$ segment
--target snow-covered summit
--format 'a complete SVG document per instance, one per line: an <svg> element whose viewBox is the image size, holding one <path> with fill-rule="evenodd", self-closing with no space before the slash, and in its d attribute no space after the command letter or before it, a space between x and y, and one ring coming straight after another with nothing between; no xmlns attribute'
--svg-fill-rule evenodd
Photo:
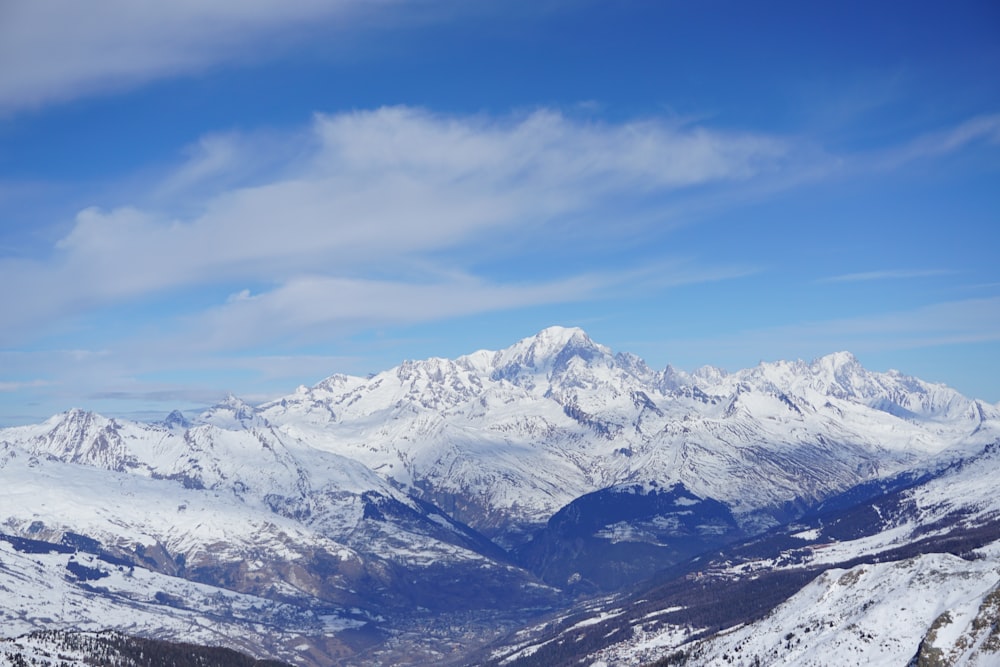
<svg viewBox="0 0 1000 667"><path fill-rule="evenodd" d="M224 399L199 415L195 422L201 424L210 424L223 429L232 430L267 426L267 422L257 412L253 406L232 394L228 394Z"/></svg>
<svg viewBox="0 0 1000 667"><path fill-rule="evenodd" d="M173 429L186 429L192 426L190 422L180 410L172 410L167 416L162 423L168 428Z"/></svg>
<svg viewBox="0 0 1000 667"><path fill-rule="evenodd" d="M612 354L609 348L594 343L584 331L578 328L550 327L529 338L524 339L510 347L495 354L491 362L493 378L510 380L516 384L526 375L551 379L566 369L574 359L590 362L599 359L607 363L612 363Z"/></svg>

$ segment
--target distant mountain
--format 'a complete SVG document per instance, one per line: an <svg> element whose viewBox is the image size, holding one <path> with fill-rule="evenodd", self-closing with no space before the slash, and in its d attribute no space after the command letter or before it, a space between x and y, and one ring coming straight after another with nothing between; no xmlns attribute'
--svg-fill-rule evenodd
<svg viewBox="0 0 1000 667"><path fill-rule="evenodd" d="M139 526L140 534L176 557L183 555L187 569L226 560L241 561L240 549L273 532L275 540L306 531L320 541L336 541L345 559L355 558L357 549L380 552L391 558L395 548L405 544L415 552L426 552L428 559L447 557L478 559L480 550L503 554L494 545L425 503L406 496L363 465L348 458L316 450L279 433L249 407L231 398L203 414L196 425L183 430L111 419L74 409L40 425L0 431L10 457L1 472L23 468L7 487L9 491L27 486L23 499L25 514L31 511L34 538L59 537L64 522L127 554L135 546L134 536L122 530L125 525ZM36 477L44 477L50 469L51 494L74 494L73 501L55 511L37 507L30 493ZM111 489L74 484L76 475L115 483ZM124 485L133 485L121 507L110 513L108 508ZM214 521L210 515L214 510L233 512L233 520ZM29 530L12 515L3 524L14 531ZM263 516L267 525L255 525L254 515ZM99 474L97 470L128 475L115 477ZM148 507L139 504L146 495L152 496ZM173 497L178 501L163 505L160 501ZM18 504L8 502L6 509L10 513Z"/></svg>

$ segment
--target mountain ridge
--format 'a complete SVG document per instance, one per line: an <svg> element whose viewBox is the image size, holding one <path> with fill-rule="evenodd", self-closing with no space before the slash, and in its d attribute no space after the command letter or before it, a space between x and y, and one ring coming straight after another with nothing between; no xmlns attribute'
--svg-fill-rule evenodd
<svg viewBox="0 0 1000 667"><path fill-rule="evenodd" d="M450 360L409 361L365 379L337 375L257 408L277 428L314 444L358 459L402 487L415 490L440 503L467 504L491 515L492 525L461 517L505 543L515 543L571 499L610 485L652 479L681 482L701 495L714 495L718 482L700 478L695 469L723 471L744 467L745 458L787 458L796 476L806 479L813 497L850 485L872 475L887 474L957 443L985 423L1000 419L1000 411L984 402L966 398L953 389L894 372L876 373L865 370L851 353L833 353L809 362L769 362L731 373L709 367L688 373L670 367L654 372L637 356L615 352L595 342L581 329L552 327L500 351L481 350ZM770 484L746 483L721 500L737 504L735 511L768 522L768 514L796 496L796 480L775 470ZM821 470L808 462L818 457L834 467Z"/></svg>

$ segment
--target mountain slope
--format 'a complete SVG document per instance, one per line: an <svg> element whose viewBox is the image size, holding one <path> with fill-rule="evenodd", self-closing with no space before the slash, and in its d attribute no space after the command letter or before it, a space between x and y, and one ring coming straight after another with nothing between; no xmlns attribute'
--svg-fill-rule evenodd
<svg viewBox="0 0 1000 667"><path fill-rule="evenodd" d="M919 664L990 665L1000 662L1000 638L995 634L1000 612L1000 499L994 490L1000 470L1000 441L971 445L963 455L946 452L921 468L892 479L861 485L823 503L796 522L692 560L661 573L629 595L595 602L571 615L523 633L490 654L499 665L569 665L585 658L588 664L626 665L663 664L718 665L803 665L906 664L919 653L931 661Z"/></svg>
<svg viewBox="0 0 1000 667"><path fill-rule="evenodd" d="M228 399L191 425L129 423L75 410L56 417L41 425L0 431L0 530L17 544L56 544L116 563L260 598L262 604L287 604L292 611L329 620L289 626L288 632L305 638L303 654L274 653L274 633L283 636L284 620L249 632L216 624L221 637L249 637L251 653L332 663L326 648L315 654L314 643L330 646L337 657L385 640L423 616L518 614L557 601L555 592L509 562L502 549L427 503L407 496L356 461L311 448L275 431L259 415L237 418L248 409ZM88 590L83 595L107 597L114 614L81 616L62 606L31 617L38 620L18 624L14 620L54 594L45 582L62 579L68 564L53 563L30 584L20 584L25 599L0 601L0 615L9 630L119 626L125 615L119 594ZM169 627L151 622L147 629L152 636L169 636ZM369 637L361 642L336 639L344 631Z"/></svg>
<svg viewBox="0 0 1000 667"><path fill-rule="evenodd" d="M860 565L850 569L829 569L764 619L691 649L688 659L690 664L791 665L806 667L865 665L893 667L907 663L953 665L996 665L1000 660L1000 633L996 630L1000 614L1000 551L994 548L981 552L983 560L971 561L948 554L929 554L894 562Z"/></svg>
<svg viewBox="0 0 1000 667"><path fill-rule="evenodd" d="M537 532L530 542L515 550L518 560L549 583L577 593L619 590L628 585L647 578L666 566L735 540L743 535L730 511L717 501L695 497L680 484L665 488L652 482L648 485L620 485L581 496L555 514L543 530Z"/></svg>
<svg viewBox="0 0 1000 667"><path fill-rule="evenodd" d="M362 615L328 606L324 609L305 604L240 593L217 586L188 581L111 557L81 552L77 546L83 536L76 535L63 542L54 544L0 534L0 623L5 637L18 637L32 632L61 630L100 631L111 628L137 635L175 641L187 641L226 646L260 656L282 656L288 659L311 658L327 664L333 656L351 651L336 635L346 630L363 628L368 620Z"/></svg>
<svg viewBox="0 0 1000 667"><path fill-rule="evenodd" d="M334 553L357 546L394 554L392 543L411 540L410 550L431 559L440 557L442 549L455 558L479 558L477 550L496 548L439 512L404 495L362 465L347 458L309 448L282 435L262 421L232 430L206 423L180 431L157 426L114 420L76 410L54 417L41 426L0 431L9 453L10 494L24 499L22 515L35 514L33 536L56 537L62 516L100 542L128 549L127 538L133 537L185 556L187 567L197 567L203 558L213 560L223 556L214 545L228 545L236 549L265 535L284 532L297 537L292 542L303 543L305 533L340 543ZM40 483L68 496L62 505L47 511L57 497L38 507L31 493ZM133 485L127 492L93 498L91 489L106 486L110 478L114 488ZM4 524L15 532L30 530L11 517ZM385 522L369 521L375 517L393 517L396 531L389 530ZM121 530L124 525L141 527L142 535L131 536ZM21 494L22 483L47 473L53 480L28 483ZM147 507L126 498L152 496ZM95 505L93 512L73 512L73 507ZM35 462L61 462L67 466L35 466ZM221 407L210 410L210 418L218 420ZM104 471L118 473L118 477L105 478ZM147 533L154 526L162 527L156 535ZM210 515L217 511L223 514L214 520ZM7 502L8 513L16 506Z"/></svg>

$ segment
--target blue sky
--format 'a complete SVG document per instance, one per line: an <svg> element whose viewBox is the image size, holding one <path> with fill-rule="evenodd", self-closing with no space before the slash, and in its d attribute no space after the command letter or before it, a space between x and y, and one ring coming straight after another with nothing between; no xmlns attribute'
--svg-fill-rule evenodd
<svg viewBox="0 0 1000 667"><path fill-rule="evenodd" d="M0 5L0 279L0 425L36 421L74 406L143 419L210 404L230 392L258 402L337 372L365 374L411 359L501 348L552 324L579 326L615 350L636 352L655 367L711 364L733 370L766 360L804 358L850 349L871 370L898 369L992 402L1000 399L1000 6L990 2L734 2L351 0L176 2L11 0Z"/></svg>

